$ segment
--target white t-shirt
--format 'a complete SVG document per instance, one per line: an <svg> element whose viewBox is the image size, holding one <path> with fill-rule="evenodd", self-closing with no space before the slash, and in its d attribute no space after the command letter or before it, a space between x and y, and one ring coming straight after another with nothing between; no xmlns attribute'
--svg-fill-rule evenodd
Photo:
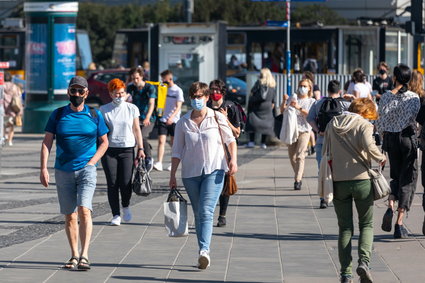
<svg viewBox="0 0 425 283"><path fill-rule="evenodd" d="M101 106L100 109L101 112L109 129L108 138L109 143L109 147L119 148L134 147L136 143L135 137L133 131L133 124L134 118L138 118L140 114L138 107L133 104L127 102L123 102L118 106L111 102Z"/></svg>
<svg viewBox="0 0 425 283"><path fill-rule="evenodd" d="M160 119L161 122L166 122L175 110L177 105L177 102L184 102L184 97L183 92L181 88L175 84L173 86L168 88L167 94L166 103L163 116ZM180 111L174 116L174 120L173 122L175 123L180 119L181 111Z"/></svg>
<svg viewBox="0 0 425 283"><path fill-rule="evenodd" d="M372 89L371 90L370 84L362 83L356 83L354 86L354 91L356 91L360 93L359 99L360 98L368 98L370 93L371 93Z"/></svg>

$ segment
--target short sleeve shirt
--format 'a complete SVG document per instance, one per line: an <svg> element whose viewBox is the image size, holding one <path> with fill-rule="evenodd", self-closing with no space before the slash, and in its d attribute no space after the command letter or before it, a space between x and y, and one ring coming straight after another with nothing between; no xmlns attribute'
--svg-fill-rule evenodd
<svg viewBox="0 0 425 283"><path fill-rule="evenodd" d="M93 157L97 150L97 139L102 136L108 133L108 129L101 113L97 110L97 118L91 116L89 107L86 104L82 112L74 112L68 105L63 108L60 117L57 117L58 113L58 109L54 110L50 116L44 131L54 134L56 138L56 153L55 168L64 171L70 172L79 170L86 166L89 160Z"/></svg>
<svg viewBox="0 0 425 283"><path fill-rule="evenodd" d="M153 98L157 100L157 96L156 89L152 84L146 83L144 87L140 90L133 84L128 86L127 88L127 92L132 95L132 100L133 104L137 106L139 110L140 114L140 119L143 120L145 119L149 109L149 99ZM154 110L150 119L150 122L155 122L156 118L156 114L155 110Z"/></svg>
<svg viewBox="0 0 425 283"><path fill-rule="evenodd" d="M377 76L373 81L373 90L379 91L377 92L382 95L383 94L387 91L393 89L393 84L392 80L388 75L386 79L383 79L379 76Z"/></svg>
<svg viewBox="0 0 425 283"><path fill-rule="evenodd" d="M172 85L174 86L168 88L167 93L166 103L164 113L160 120L165 123L168 119L174 112L176 108L177 104L177 102L184 102L184 97L182 89L178 86L176 85ZM181 110L174 117L174 121L172 122L176 123L180 118L181 112Z"/></svg>
<svg viewBox="0 0 425 283"><path fill-rule="evenodd" d="M134 118L138 118L140 115L139 109L134 104L123 102L119 105L117 105L112 102L107 104L100 107L100 111L101 111L105 120L106 124L110 130L108 134L109 147L118 148L123 148L134 147L136 143L135 137L133 131L133 126Z"/></svg>

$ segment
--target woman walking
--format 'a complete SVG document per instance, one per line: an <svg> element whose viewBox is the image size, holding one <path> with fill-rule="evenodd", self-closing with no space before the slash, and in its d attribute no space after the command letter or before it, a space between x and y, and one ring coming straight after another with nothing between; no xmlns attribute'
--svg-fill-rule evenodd
<svg viewBox="0 0 425 283"><path fill-rule="evenodd" d="M212 235L214 211L223 187L225 172L231 175L237 172L237 149L235 139L224 115L206 107L210 92L207 84L200 82L195 82L190 87L189 92L192 109L177 122L175 132L175 137L172 149L172 165L169 184L171 188L177 188L176 173L178 166L182 163L181 175L184 186L191 202L195 220L195 225L199 249L198 269L206 269L210 264L210 244ZM228 166L226 160L226 154L223 147L222 140L230 151L230 161Z"/></svg>
<svg viewBox="0 0 425 283"><path fill-rule="evenodd" d="M329 124L325 132L324 149L323 154L327 149L332 163L332 175L334 183L334 207L338 220L339 231L338 242L338 251L341 268L341 283L352 283L352 269L351 242L354 230L353 223L353 199L358 213L360 235L358 247L359 264L356 271L360 278L362 283L373 282L369 269L369 265L373 240L373 192L369 175L367 170L359 160L365 160L368 164L373 160L384 166L386 158L377 147L373 138L373 125L367 120L377 120L376 106L371 99L361 98L353 101L347 112L334 118Z"/></svg>
<svg viewBox="0 0 425 283"><path fill-rule="evenodd" d="M212 81L211 81L209 86L210 90L210 98L211 98L208 102L207 106L213 110L218 111L226 117L228 126L231 128L233 135L236 140L240 134L240 115L236 105L231 101L225 100L226 88L226 84L221 80L217 79ZM220 210L217 225L217 227L221 227L226 226L226 215L227 209L229 202L230 196L221 193L219 198Z"/></svg>
<svg viewBox="0 0 425 283"><path fill-rule="evenodd" d="M263 68L260 72L260 77L251 90L252 95L249 98L248 115L248 119L246 127L246 132L249 133L249 141L246 147L251 148L255 147L255 133L261 133L261 148L266 149L267 147L265 143L268 136L273 134L274 119L273 115L274 101L276 93L275 86L276 88L276 83L269 69Z"/></svg>
<svg viewBox="0 0 425 283"><path fill-rule="evenodd" d="M408 238L408 232L403 225L403 218L405 213L409 211L415 192L418 172L417 171L416 117L420 108L420 101L417 94L408 90L408 84L412 77L412 73L409 67L403 64L400 64L395 67L393 72L395 83L394 89L385 93L381 98L379 105L379 118L376 124L378 131L383 134L383 150L387 152L390 164L391 189L391 193L389 197L388 208L384 216L381 228L387 232L391 232L393 214L395 201L398 201L398 213L394 231L394 238Z"/></svg>
<svg viewBox="0 0 425 283"><path fill-rule="evenodd" d="M128 95L125 90L125 83L118 79L113 79L108 84L108 90L113 101L100 107L100 110L110 131L108 132L109 147L102 159L102 165L107 179L108 199L112 212L113 218L110 225L117 226L121 225L121 218L119 197L121 194L121 204L123 208L123 220L126 222L130 221L132 217L129 206L132 192L131 187L131 181L133 169L133 163L137 163L140 159L145 157L143 146L143 141L141 131L139 125L139 109L133 104L126 102ZM137 143L137 153L135 158L134 149Z"/></svg>
<svg viewBox="0 0 425 283"><path fill-rule="evenodd" d="M288 145L288 153L291 164L295 174L294 190L301 190L302 184L302 179L304 171L305 153L307 150L308 145L312 128L307 121L307 117L310 109L316 100L312 98L313 92L313 83L308 79L304 79L299 82L297 92L297 96L290 99L290 102L288 95L285 95L281 106L281 114L288 107L294 107L297 111L297 116L298 138L294 143Z"/></svg>

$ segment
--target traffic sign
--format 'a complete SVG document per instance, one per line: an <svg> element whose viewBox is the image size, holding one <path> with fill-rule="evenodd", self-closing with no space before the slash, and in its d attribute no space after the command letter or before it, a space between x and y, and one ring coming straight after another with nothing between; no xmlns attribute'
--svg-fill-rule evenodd
<svg viewBox="0 0 425 283"><path fill-rule="evenodd" d="M268 20L267 22L266 20L266 25L268 26L283 27L288 27L288 22L286 21L272 21Z"/></svg>

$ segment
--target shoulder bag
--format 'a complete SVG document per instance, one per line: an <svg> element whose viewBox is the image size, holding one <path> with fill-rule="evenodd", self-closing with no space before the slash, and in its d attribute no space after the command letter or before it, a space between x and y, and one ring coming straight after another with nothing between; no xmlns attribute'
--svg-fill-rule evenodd
<svg viewBox="0 0 425 283"><path fill-rule="evenodd" d="M330 140L327 134L324 141L324 146L325 146L320 164L319 174L318 181L318 193L320 197L324 199L328 205L333 199L333 180L331 164L332 162L332 158L330 154Z"/></svg>
<svg viewBox="0 0 425 283"><path fill-rule="evenodd" d="M141 158L139 161L137 168L135 168L135 172L132 184L132 189L134 193L140 196L147 196L151 194L152 190L152 180L146 168L145 164L145 160Z"/></svg>
<svg viewBox="0 0 425 283"><path fill-rule="evenodd" d="M233 195L237 192L238 188L237 186L235 177L226 173L225 176L222 194L226 195L227 196ZM223 147L225 157L227 165L229 166L230 161L231 157L225 145L218 120L215 112L214 111L215 115L214 116L218 126L218 129Z"/></svg>
<svg viewBox="0 0 425 283"><path fill-rule="evenodd" d="M391 193L391 189L386 179L383 175L381 166L377 169L372 169L366 160L362 156L359 151L355 148L349 143L345 141L342 137L337 134L336 135L338 139L356 160L365 167L369 175L372 182L372 186L374 191L374 200L378 200L383 198L387 196Z"/></svg>

